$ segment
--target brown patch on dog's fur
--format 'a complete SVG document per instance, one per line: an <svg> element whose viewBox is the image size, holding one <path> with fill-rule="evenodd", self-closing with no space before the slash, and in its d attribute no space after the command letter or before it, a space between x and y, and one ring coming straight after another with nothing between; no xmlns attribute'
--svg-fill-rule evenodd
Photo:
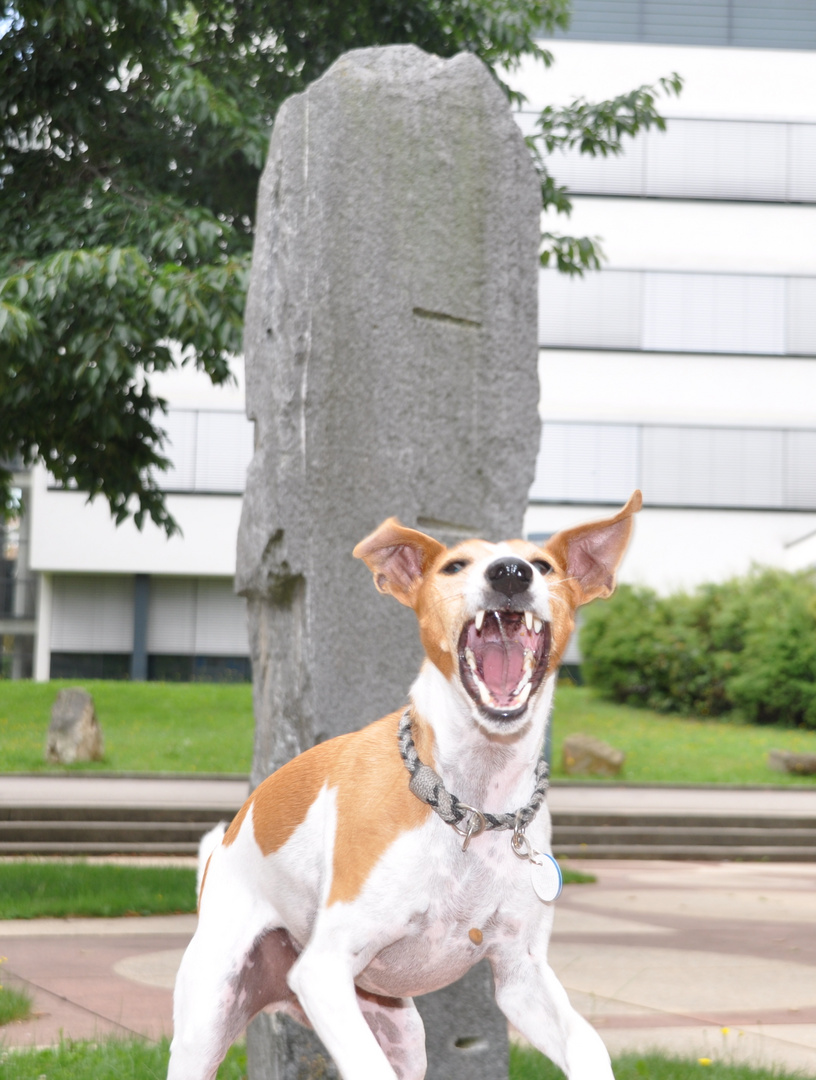
<svg viewBox="0 0 816 1080"><path fill-rule="evenodd" d="M228 846L234 842L252 805L255 840L265 857L281 849L304 820L323 786L337 790L337 823L333 860L333 879L328 903L349 902L358 895L376 863L400 834L423 825L432 810L409 791L409 775L398 749L397 728L402 711L396 712L358 731L337 737L311 748L283 766L258 786L231 823L222 843ZM419 720L414 726L414 740L422 760L430 764L433 760L432 734Z"/></svg>
<svg viewBox="0 0 816 1080"><path fill-rule="evenodd" d="M399 752L396 730L402 711L371 724L356 735L353 745L347 744L333 766L330 784L337 787L337 829L334 848L333 879L328 904L353 901L361 890L372 870L384 853L402 833L422 826L432 812L430 807L418 799L408 788L409 776ZM413 734L419 755L427 764L433 761L431 736L421 722L415 721ZM366 771L361 776L361 765Z"/></svg>
<svg viewBox="0 0 816 1080"><path fill-rule="evenodd" d="M234 842L238 835L244 820L253 801L254 796L250 796L239 810L228 827L222 840L223 846L229 846ZM209 859L207 865L209 867Z"/></svg>

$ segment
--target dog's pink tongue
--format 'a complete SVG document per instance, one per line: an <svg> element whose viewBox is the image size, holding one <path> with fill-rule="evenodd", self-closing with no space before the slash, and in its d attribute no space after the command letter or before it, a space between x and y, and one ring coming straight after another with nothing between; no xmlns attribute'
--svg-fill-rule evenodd
<svg viewBox="0 0 816 1080"><path fill-rule="evenodd" d="M517 642L509 641L506 646L501 642L486 642L482 658L482 673L483 681L497 701L510 699L522 676L524 653L523 649Z"/></svg>

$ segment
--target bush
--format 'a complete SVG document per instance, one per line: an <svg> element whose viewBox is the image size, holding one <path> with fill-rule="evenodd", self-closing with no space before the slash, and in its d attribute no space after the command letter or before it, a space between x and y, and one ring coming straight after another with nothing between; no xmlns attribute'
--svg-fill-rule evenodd
<svg viewBox="0 0 816 1080"><path fill-rule="evenodd" d="M585 680L612 700L662 711L707 717L736 710L753 722L816 727L816 577L811 573L791 574L774 570L756 570L747 576L716 585L705 585L691 595L682 593L662 598L649 589L620 586L611 600L588 609L580 639Z"/></svg>

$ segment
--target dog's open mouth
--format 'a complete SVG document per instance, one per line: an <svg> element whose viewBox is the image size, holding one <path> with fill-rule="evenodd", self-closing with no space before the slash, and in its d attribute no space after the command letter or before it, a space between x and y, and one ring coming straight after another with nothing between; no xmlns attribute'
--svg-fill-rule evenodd
<svg viewBox="0 0 816 1080"><path fill-rule="evenodd" d="M467 692L481 710L493 718L510 719L522 712L543 678L548 663L551 636L549 623L543 622L530 612L483 611L464 626L459 642L460 677Z"/></svg>

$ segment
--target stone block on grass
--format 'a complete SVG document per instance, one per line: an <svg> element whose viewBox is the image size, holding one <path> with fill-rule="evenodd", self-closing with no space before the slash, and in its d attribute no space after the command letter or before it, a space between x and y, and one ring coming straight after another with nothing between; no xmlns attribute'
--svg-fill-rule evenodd
<svg viewBox="0 0 816 1080"><path fill-rule="evenodd" d="M103 734L96 715L93 697L82 688L67 688L59 691L52 709L51 720L46 739L45 760L52 764L69 764L102 760L104 753L104 743Z"/></svg>
<svg viewBox="0 0 816 1080"><path fill-rule="evenodd" d="M581 775L609 777L620 775L625 759L625 753L596 738L583 734L576 734L567 737L564 741L562 750L564 771L569 775Z"/></svg>
<svg viewBox="0 0 816 1080"><path fill-rule="evenodd" d="M772 770L783 773L795 775L816 775L816 754L808 753L798 753L776 749L771 749L768 754L768 765Z"/></svg>

